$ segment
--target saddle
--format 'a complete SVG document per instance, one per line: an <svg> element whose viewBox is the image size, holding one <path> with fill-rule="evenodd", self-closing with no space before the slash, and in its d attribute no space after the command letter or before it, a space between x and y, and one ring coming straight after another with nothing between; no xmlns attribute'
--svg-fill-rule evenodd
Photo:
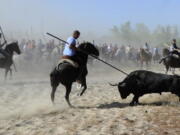
<svg viewBox="0 0 180 135"><path fill-rule="evenodd" d="M79 64L71 59L70 58L69 56L63 56L61 60L58 62L57 66L57 68L60 64L67 63L71 65L76 68L80 67L79 66Z"/></svg>
<svg viewBox="0 0 180 135"><path fill-rule="evenodd" d="M176 54L172 54L171 56L175 58L176 58L180 59L180 57Z"/></svg>

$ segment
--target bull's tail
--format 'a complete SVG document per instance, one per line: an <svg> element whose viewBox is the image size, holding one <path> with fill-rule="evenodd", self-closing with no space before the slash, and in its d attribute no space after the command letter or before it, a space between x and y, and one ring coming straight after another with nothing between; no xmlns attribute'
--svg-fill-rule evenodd
<svg viewBox="0 0 180 135"><path fill-rule="evenodd" d="M118 86L117 82L116 84L109 83L110 86Z"/></svg>

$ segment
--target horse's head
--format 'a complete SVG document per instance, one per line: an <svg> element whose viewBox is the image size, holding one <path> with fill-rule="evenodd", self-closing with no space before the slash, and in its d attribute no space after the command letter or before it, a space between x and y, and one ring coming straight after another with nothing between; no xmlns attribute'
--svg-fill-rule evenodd
<svg viewBox="0 0 180 135"><path fill-rule="evenodd" d="M8 44L6 48L6 49L8 52L12 52L13 54L14 50L17 54L21 54L20 47L19 49L18 42L14 42L9 44Z"/></svg>
<svg viewBox="0 0 180 135"><path fill-rule="evenodd" d="M88 42L86 42L81 44L80 44L78 48L82 51L88 54L88 55L92 55L99 56L99 52L97 48L95 47L96 46Z"/></svg>

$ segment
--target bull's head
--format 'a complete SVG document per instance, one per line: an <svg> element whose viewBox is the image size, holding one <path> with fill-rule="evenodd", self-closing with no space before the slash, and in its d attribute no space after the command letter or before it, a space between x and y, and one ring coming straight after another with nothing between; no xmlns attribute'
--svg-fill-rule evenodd
<svg viewBox="0 0 180 135"><path fill-rule="evenodd" d="M130 90L129 90L126 82L121 82L118 84L118 88L121 98L123 99L128 98L126 97L130 95Z"/></svg>

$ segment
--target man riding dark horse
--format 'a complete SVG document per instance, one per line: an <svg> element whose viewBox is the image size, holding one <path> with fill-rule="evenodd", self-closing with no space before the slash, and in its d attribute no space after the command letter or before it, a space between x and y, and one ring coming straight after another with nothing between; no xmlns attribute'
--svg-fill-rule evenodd
<svg viewBox="0 0 180 135"><path fill-rule="evenodd" d="M173 38L172 43L169 50L168 49L164 49L168 51L165 53L169 53L167 54L165 54L167 55L163 57L162 60L168 58L169 56L173 56L173 54L177 55L180 60L180 51L179 53L180 48L178 47L176 43L176 39L174 39Z"/></svg>
<svg viewBox="0 0 180 135"><path fill-rule="evenodd" d="M0 58L8 58L9 56L7 52L5 52L3 48L4 46L7 42L5 39L4 43L1 44L2 36L1 32L0 34Z"/></svg>
<svg viewBox="0 0 180 135"><path fill-rule="evenodd" d="M87 73L88 75L87 67L88 55L94 56L97 57L99 56L99 52L97 48L92 44L88 42L84 42L79 45L78 46L76 50L74 55L69 54L64 51L64 55L60 62L55 67L50 74L51 86L52 87L51 98L52 102L54 103L55 92L59 84L62 84L66 89L66 93L65 98L69 106L72 107L72 106L69 100L69 96L72 88L72 84L77 81L81 84L81 88L83 88L81 91L80 95L81 97L87 88L86 79ZM77 67L76 64L73 63L77 63ZM72 45L71 43L70 45ZM67 47L69 46L65 46ZM66 49L68 48L64 48Z"/></svg>
<svg viewBox="0 0 180 135"><path fill-rule="evenodd" d="M67 39L63 53L63 57L61 58L66 59L72 59L72 61L74 57L72 56L75 56L77 49L76 45L76 41L79 37L80 36L80 32L77 30L76 29L73 33L73 35Z"/></svg>
<svg viewBox="0 0 180 135"><path fill-rule="evenodd" d="M150 47L148 43L146 42L144 46L144 49L146 53L150 54L151 52L150 51Z"/></svg>
<svg viewBox="0 0 180 135"><path fill-rule="evenodd" d="M180 68L180 54L179 52L180 48L178 47L177 47L176 43L176 39L173 39L172 41L172 45L171 43L170 49L164 48L163 51L163 55L164 57L160 60L159 64L160 63L164 62L162 63L164 64L166 69L166 73L168 73L169 68ZM174 73L175 69L174 71L173 69L173 75ZM175 55L177 56L174 56Z"/></svg>
<svg viewBox="0 0 180 135"><path fill-rule="evenodd" d="M176 56L177 54L180 59L180 54L178 50L180 50L179 46L178 48L176 44L176 39L173 39L172 41L172 45L170 47L170 55L176 54Z"/></svg>
<svg viewBox="0 0 180 135"><path fill-rule="evenodd" d="M79 37L80 36L80 32L77 30L75 30L72 35L73 36L71 36L67 39L63 53L62 59L68 59L73 61L75 66L76 65L78 64L78 61L81 61L81 58L76 57L76 55L77 51L81 51L79 50L78 50L77 46L76 41ZM83 75L87 74L88 70L87 72L87 67L85 66L77 65L82 67L78 67L81 69L81 74L79 75L79 79L77 79L77 83L78 81L80 84L80 80Z"/></svg>

